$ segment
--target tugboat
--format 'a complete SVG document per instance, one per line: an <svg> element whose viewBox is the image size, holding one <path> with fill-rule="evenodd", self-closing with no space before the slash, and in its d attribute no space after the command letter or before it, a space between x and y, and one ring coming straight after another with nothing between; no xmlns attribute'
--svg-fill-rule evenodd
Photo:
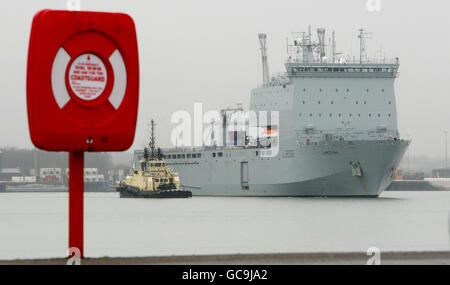
<svg viewBox="0 0 450 285"><path fill-rule="evenodd" d="M154 127L154 120L151 120L151 134L149 146L151 153L149 153L148 148L144 148L144 156L139 162L137 166L132 169L131 173L127 176L125 180L121 181L120 185L117 189L121 198L185 198L192 197L192 193L193 192L181 189L179 175L168 167L160 148L156 150L155 146Z"/></svg>

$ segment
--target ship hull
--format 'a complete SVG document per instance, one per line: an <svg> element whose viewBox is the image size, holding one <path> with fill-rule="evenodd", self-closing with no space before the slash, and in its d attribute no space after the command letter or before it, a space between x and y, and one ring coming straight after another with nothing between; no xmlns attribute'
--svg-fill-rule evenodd
<svg viewBox="0 0 450 285"><path fill-rule="evenodd" d="M142 191L134 187L129 186L125 185L122 185L115 190L120 193L120 198L187 198L192 197L191 191L179 190L175 189L169 190Z"/></svg>
<svg viewBox="0 0 450 285"><path fill-rule="evenodd" d="M179 173L183 186L190 190L193 196L243 196L304 197L378 197L389 185L395 176L396 169L410 142L402 140L395 140L377 141L352 141L333 143L328 145L306 146L298 147L293 158L285 158L282 150L277 156L270 158L257 157L255 149L229 150L220 150L224 153L222 158L210 158L215 151L203 151L201 160L195 163L173 161L171 167ZM360 173L355 173L350 164L360 164ZM243 174L242 163L246 164L247 174Z"/></svg>

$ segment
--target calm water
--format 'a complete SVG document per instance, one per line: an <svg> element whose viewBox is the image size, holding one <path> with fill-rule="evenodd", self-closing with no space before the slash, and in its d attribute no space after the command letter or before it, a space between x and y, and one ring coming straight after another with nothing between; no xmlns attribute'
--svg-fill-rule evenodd
<svg viewBox="0 0 450 285"><path fill-rule="evenodd" d="M189 199L154 200L150 199L120 199L117 193L86 193L85 198L85 255L90 257L109 256L133 256L232 253L323 252L337 252L342 251L365 252L368 247L377 246L383 251L398 251L449 250L449 228L450 192L385 192L380 199L288 198L232 198L196 197ZM0 193L0 259L59 257L67 256L68 224L68 193Z"/></svg>

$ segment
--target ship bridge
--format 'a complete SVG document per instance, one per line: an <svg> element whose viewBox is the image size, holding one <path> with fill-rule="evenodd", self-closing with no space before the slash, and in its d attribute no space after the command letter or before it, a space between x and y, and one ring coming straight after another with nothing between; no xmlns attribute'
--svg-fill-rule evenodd
<svg viewBox="0 0 450 285"><path fill-rule="evenodd" d="M381 58L368 58L365 47L365 39L370 35L361 28L359 35L360 43L360 55L358 59L336 52L334 33L331 41L331 47L330 51L325 51L324 29L317 29L319 42L313 42L311 33L301 33L288 47L288 59L285 64L286 72L282 77L278 76L271 79L266 73L269 67L265 67L263 87L252 89L250 107L253 111L279 111L280 124L279 131L281 140L293 138L298 142L309 142L329 140L369 140L377 139L382 140L399 138L394 83L399 74L400 63L398 58L388 60ZM263 66L267 66L267 58L263 57ZM278 81L282 84L273 84ZM263 55L265 51L262 44ZM274 80L278 78L285 80Z"/></svg>

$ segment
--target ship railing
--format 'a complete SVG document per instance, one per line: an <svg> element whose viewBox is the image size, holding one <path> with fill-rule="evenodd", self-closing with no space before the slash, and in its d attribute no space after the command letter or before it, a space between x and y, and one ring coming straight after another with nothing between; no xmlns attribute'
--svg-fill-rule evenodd
<svg viewBox="0 0 450 285"><path fill-rule="evenodd" d="M399 138L399 133L395 130L380 129L362 130L340 128L332 130L304 130L306 129L296 131L297 139L305 140L309 139L315 141L322 141L326 140L333 141L348 140L369 139L390 140L394 140Z"/></svg>
<svg viewBox="0 0 450 285"><path fill-rule="evenodd" d="M308 65L334 65L338 66L353 65L397 65L401 64L399 58L385 59L377 59L379 58L372 59L368 59L361 61L359 59L355 58L350 58L346 57L348 58L343 58L336 62L326 61L321 62L316 60L314 61L303 61L302 58L288 58L285 63L298 63Z"/></svg>
<svg viewBox="0 0 450 285"><path fill-rule="evenodd" d="M373 77L394 78L399 76L398 70L399 66L397 65L369 65L365 64L361 65L351 64L315 64L291 63L287 63L286 68L289 76L298 77L311 77L309 76L318 77L364 77L362 78Z"/></svg>
<svg viewBox="0 0 450 285"><path fill-rule="evenodd" d="M161 148L163 154L168 153L173 153L194 152L198 152L212 150L210 151L231 150L253 149L259 149L270 148L269 146L265 147L266 146L248 145L230 145L228 146L214 146L192 147L183 147L165 148Z"/></svg>

